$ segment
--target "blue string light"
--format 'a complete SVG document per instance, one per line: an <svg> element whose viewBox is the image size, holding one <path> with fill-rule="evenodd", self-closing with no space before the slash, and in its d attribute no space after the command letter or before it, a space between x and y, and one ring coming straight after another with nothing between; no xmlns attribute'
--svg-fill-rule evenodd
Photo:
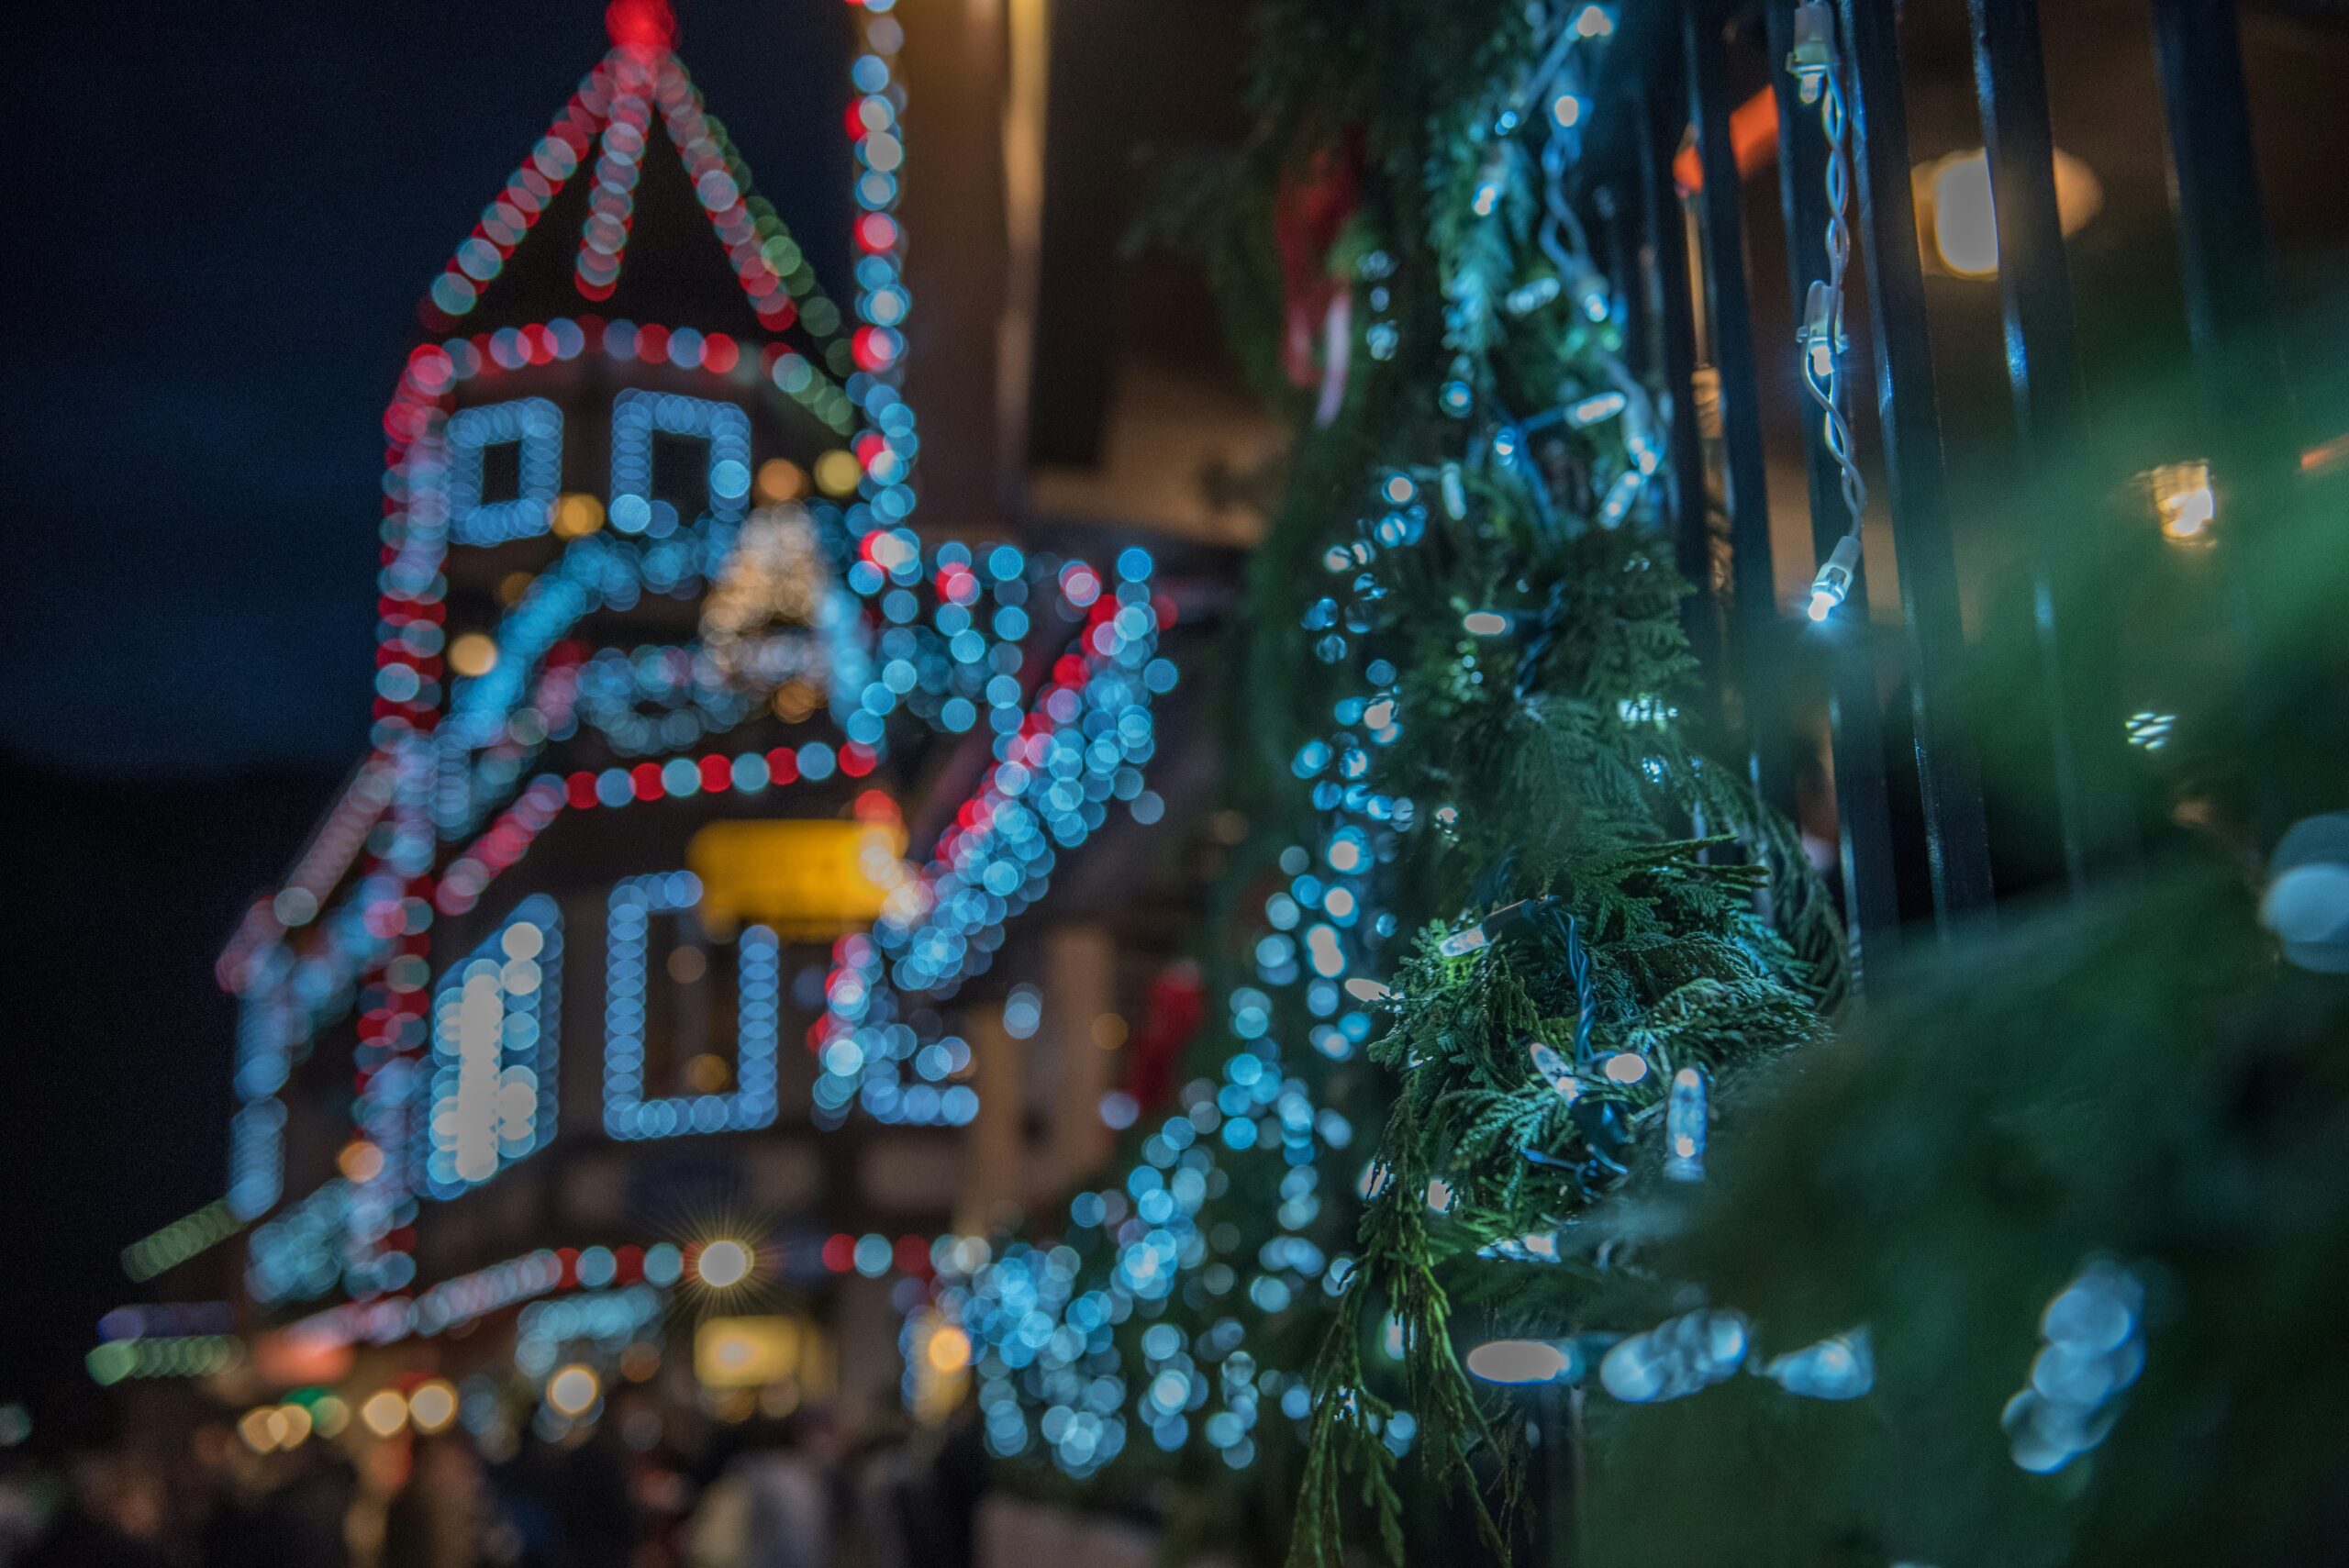
<svg viewBox="0 0 2349 1568"><path fill-rule="evenodd" d="M653 438L657 433L698 439L707 444L702 482L709 516L724 522L739 522L745 513L751 483L750 434L747 415L732 403L631 389L621 392L615 400L611 426L610 524L620 533L664 539L683 523L699 519L679 517L671 503L653 497Z"/></svg>
<svg viewBox="0 0 2349 1568"><path fill-rule="evenodd" d="M605 1127L612 1137L629 1140L697 1133L753 1130L772 1124L777 1112L776 1073L781 993L780 944L774 933L763 927L746 927L739 939L736 1087L731 1093L646 1096L644 1069L649 938L651 915L691 911L701 903L702 884L691 873L680 871L633 877L619 884L609 895L606 975Z"/></svg>
<svg viewBox="0 0 2349 1568"><path fill-rule="evenodd" d="M544 398L532 397L465 408L451 415L446 426L449 533L461 544L489 546L541 534L549 529L561 480L563 426L561 407ZM482 498L487 449L503 444L517 445L519 479L518 495L512 500L486 502Z"/></svg>

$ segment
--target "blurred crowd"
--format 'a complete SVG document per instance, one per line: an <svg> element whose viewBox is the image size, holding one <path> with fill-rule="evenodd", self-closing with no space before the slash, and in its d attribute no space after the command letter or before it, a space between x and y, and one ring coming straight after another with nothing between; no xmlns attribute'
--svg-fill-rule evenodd
<svg viewBox="0 0 2349 1568"><path fill-rule="evenodd" d="M984 1458L969 1412L925 1430L885 1418L855 1431L820 1408L699 1429L689 1451L656 1411L639 1407L553 1440L529 1433L490 1458L462 1428L365 1446L317 1438L285 1451L255 1453L227 1423L199 1424L180 1438L133 1429L99 1440L0 1451L0 1568L971 1568Z"/></svg>

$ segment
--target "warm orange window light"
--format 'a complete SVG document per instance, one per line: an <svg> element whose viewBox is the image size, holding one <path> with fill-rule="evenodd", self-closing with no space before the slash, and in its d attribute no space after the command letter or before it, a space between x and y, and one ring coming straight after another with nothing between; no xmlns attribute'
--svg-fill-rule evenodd
<svg viewBox="0 0 2349 1568"><path fill-rule="evenodd" d="M696 1326L695 1337L695 1370L697 1380L707 1388L756 1388L784 1382L797 1373L801 1359L801 1329L794 1320L779 1316L707 1318Z"/></svg>

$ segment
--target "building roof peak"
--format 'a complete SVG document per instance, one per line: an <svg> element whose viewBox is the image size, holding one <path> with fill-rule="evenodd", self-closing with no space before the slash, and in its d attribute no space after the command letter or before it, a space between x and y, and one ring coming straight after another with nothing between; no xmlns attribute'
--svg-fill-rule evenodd
<svg viewBox="0 0 2349 1568"><path fill-rule="evenodd" d="M864 365L852 351L849 317L825 295L807 257L774 207L753 194L749 170L673 49L677 32L669 0L610 0L605 18L613 41L432 283L419 314L436 336L522 328L588 309L751 340L777 340L796 328L817 373L836 381L894 358Z"/></svg>

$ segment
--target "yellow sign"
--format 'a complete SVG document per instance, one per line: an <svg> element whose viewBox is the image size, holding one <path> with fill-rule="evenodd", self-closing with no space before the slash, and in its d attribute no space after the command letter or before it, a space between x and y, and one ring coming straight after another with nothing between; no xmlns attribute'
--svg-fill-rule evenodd
<svg viewBox="0 0 2349 1568"><path fill-rule="evenodd" d="M696 1328L695 1370L703 1386L717 1389L762 1387L789 1380L800 1367L802 1347L800 1324L785 1317L705 1318Z"/></svg>
<svg viewBox="0 0 2349 1568"><path fill-rule="evenodd" d="M894 824L838 820L725 820L706 826L688 842L686 863L703 885L702 918L706 925L722 931L750 921L768 926L786 940L826 940L869 927L881 912L887 895L907 877L902 860L907 842L903 828Z"/></svg>

